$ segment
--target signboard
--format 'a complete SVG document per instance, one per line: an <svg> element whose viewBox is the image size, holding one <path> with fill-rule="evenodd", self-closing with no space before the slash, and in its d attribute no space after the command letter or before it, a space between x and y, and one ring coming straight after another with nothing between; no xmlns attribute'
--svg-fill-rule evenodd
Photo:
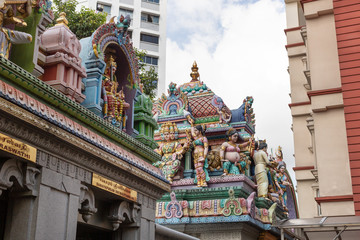
<svg viewBox="0 0 360 240"><path fill-rule="evenodd" d="M137 192L131 189L120 184L110 180L106 178L93 173L92 176L92 185L122 197L135 202L137 201Z"/></svg>
<svg viewBox="0 0 360 240"><path fill-rule="evenodd" d="M2 150L30 161L35 162L36 162L36 159L37 149L22 142L0 133L0 150Z"/></svg>

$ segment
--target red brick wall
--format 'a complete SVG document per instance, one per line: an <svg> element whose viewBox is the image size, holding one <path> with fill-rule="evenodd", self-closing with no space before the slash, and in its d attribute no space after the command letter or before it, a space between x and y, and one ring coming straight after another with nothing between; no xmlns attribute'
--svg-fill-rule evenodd
<svg viewBox="0 0 360 240"><path fill-rule="evenodd" d="M333 0L336 31L337 37L340 68L344 105L345 119L346 123L349 154L353 192L355 211L356 215L360 215L360 0Z"/></svg>

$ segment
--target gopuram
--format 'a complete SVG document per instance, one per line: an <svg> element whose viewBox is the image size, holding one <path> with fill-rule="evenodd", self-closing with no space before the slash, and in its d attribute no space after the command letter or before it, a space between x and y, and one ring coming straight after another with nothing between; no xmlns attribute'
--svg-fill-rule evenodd
<svg viewBox="0 0 360 240"><path fill-rule="evenodd" d="M276 151L275 156L267 153L267 145L266 140L255 140L255 115L252 106L254 99L248 96L243 101L238 109L230 110L220 96L216 95L205 83L199 80L198 64L194 62L190 76L190 81L179 86L174 83L170 83L167 96L164 94L154 102L153 113L159 127L154 136L159 146L155 151L162 156L161 160L153 164L162 170L163 175L171 184L172 192L164 195L156 204L156 222L160 224L202 239L277 239L281 232L272 226L272 222L297 217L297 207L296 198L290 177L287 171L280 145ZM289 233L287 238L292 240L294 236Z"/></svg>
<svg viewBox="0 0 360 240"><path fill-rule="evenodd" d="M69 28L65 14L60 14L56 26L46 27L52 21L51 2L46 0L24 1L1 0L0 63L0 240L34 240L65 239L88 240L92 239L113 240L127 239L146 240L160 239L168 229L155 224L156 200L170 190L170 184L153 164L161 160L161 156L152 150L158 146L152 138L158 123L152 118L152 101L142 93L138 72L137 60L127 30L131 19L122 17L101 26L88 38L79 41Z"/></svg>

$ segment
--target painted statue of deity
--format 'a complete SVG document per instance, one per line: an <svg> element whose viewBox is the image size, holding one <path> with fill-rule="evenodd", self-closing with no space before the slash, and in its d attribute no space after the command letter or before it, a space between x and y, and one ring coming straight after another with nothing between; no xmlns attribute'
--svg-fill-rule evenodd
<svg viewBox="0 0 360 240"><path fill-rule="evenodd" d="M260 142L259 144L258 151L255 151L254 155L255 167L255 174L257 185L257 189L258 197L262 197L267 198L268 194L269 178L268 180L267 170L267 166L270 166L271 164L268 158L267 151L267 143L265 142Z"/></svg>
<svg viewBox="0 0 360 240"><path fill-rule="evenodd" d="M191 134L193 139L194 139L192 143L194 148L193 152L193 156L194 166L196 173L195 183L196 183L198 187L207 187L207 182L209 178L207 170L208 165L207 164L208 145L208 141L206 137L205 136L205 130L203 126L199 125L195 126L195 128L192 124L191 130Z"/></svg>
<svg viewBox="0 0 360 240"><path fill-rule="evenodd" d="M188 143L185 143L183 147L177 139L178 131L176 124L168 122L161 126L161 131L160 129L161 136L164 142L160 144L159 148L154 150L162 156L161 160L153 164L153 165L162 169L163 174L168 181L172 183L174 177L178 171L180 167L180 161L188 148Z"/></svg>
<svg viewBox="0 0 360 240"><path fill-rule="evenodd" d="M239 138L239 134L237 132L234 128L230 128L227 132L226 136L227 134L228 141L223 143L221 146L220 154L220 158L223 163L224 174L222 175L245 173L245 169L248 169L250 163L247 159L246 155L242 154L241 153L241 148L245 147L249 145L251 141L246 142L241 144L237 143Z"/></svg>
<svg viewBox="0 0 360 240"><path fill-rule="evenodd" d="M292 187L292 184L289 182L287 177L285 173L286 167L284 162L282 162L282 163L278 165L278 173L276 174L275 181L276 186L278 191L279 197L281 201L284 208L287 209L286 207L287 203L287 190L286 188L287 186Z"/></svg>
<svg viewBox="0 0 360 240"><path fill-rule="evenodd" d="M108 59L104 75L103 76L103 81L102 83L103 89L104 109L103 107L104 118L108 119L114 123L118 123L122 124L122 128L125 128L126 119L125 110L131 106L125 101L125 95L122 88L118 93L118 84L115 73L117 68L117 65L113 56L110 55L109 59Z"/></svg>
<svg viewBox="0 0 360 240"><path fill-rule="evenodd" d="M32 37L30 34L9 29L3 26L10 25L14 25L22 27L26 27L27 25L23 18L27 17L31 13L32 9L32 2L28 0L20 1L8 1L2 0L0 3L0 43L1 47L0 52L0 56L7 58L9 57L10 50L12 44L18 44L29 43L32 41Z"/></svg>

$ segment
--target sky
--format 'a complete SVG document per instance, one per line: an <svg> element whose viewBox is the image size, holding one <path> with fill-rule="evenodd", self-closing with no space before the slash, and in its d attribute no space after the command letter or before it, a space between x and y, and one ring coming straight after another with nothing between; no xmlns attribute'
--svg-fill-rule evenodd
<svg viewBox="0 0 360 240"><path fill-rule="evenodd" d="M190 81L191 66L195 60L199 68L200 78L216 95L220 96L230 109L238 108L246 96L252 96L254 100L253 108L256 120L256 138L267 140L269 154L272 147L274 154L279 144L282 148L285 162L294 182L295 180L293 171L294 163L294 154L291 113L288 105L290 101L290 80L287 72L288 64L287 52L285 48L286 38L284 31L286 27L285 5L283 0L167 0L167 15L166 78L166 88L171 81L179 85Z"/></svg>

